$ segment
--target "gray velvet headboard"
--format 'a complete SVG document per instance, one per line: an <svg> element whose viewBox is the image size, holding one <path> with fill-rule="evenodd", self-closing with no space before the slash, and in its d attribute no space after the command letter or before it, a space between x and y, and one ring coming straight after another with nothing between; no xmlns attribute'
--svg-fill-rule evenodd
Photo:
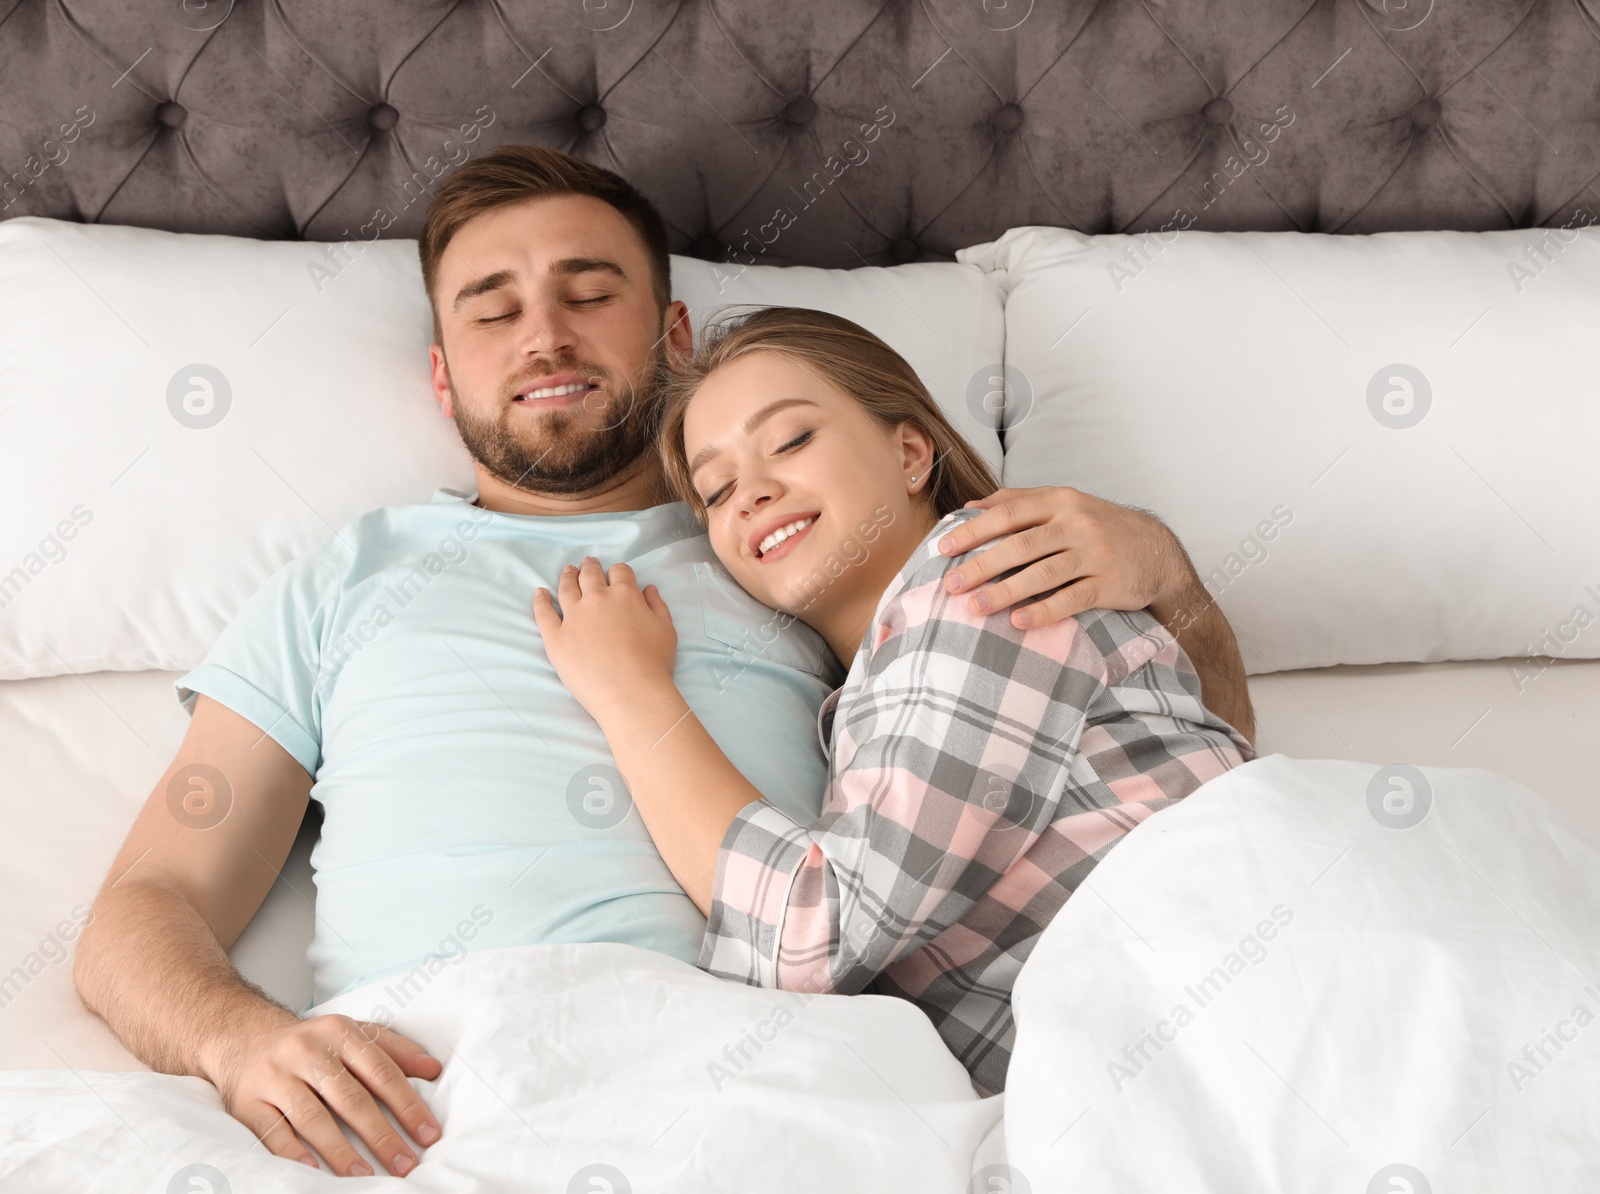
<svg viewBox="0 0 1600 1194"><path fill-rule="evenodd" d="M1053 224L1093 232L1139 231L1176 223L1199 228L1361 232L1422 228L1488 229L1565 223L1577 207L1600 205L1600 0L535 0L100 0L0 0L0 212L265 237L326 240L415 235L437 180L463 161L511 140L561 147L626 174L660 204L679 253L840 267L940 257L1021 224Z"/></svg>

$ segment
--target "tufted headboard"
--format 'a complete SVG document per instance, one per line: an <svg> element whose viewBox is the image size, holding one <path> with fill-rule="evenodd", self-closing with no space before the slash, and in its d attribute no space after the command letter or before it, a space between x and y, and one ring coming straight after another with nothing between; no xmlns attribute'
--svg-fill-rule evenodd
<svg viewBox="0 0 1600 1194"><path fill-rule="evenodd" d="M68 0L0 0L0 212L263 237L328 240L417 235L430 194L449 170L503 142L555 145L624 173L661 205L678 253L836 267L937 258L1025 223L1110 233L1181 227L1356 233L1417 228L1482 229L1564 224L1578 206L1600 202L1600 4L1595 0L466 0L146 0L132 5Z"/></svg>

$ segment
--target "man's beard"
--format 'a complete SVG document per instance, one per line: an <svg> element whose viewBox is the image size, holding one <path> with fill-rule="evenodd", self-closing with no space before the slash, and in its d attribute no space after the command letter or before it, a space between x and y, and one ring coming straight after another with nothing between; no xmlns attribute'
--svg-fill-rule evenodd
<svg viewBox="0 0 1600 1194"><path fill-rule="evenodd" d="M625 378L614 380L605 369L565 358L535 373L523 373L508 383L495 416L480 415L470 404L463 404L452 380L450 386L458 432L471 457L491 475L513 487L544 494L577 495L602 491L633 469L646 453L654 451L663 395L668 377L666 348L657 343L638 388ZM532 419L515 409L509 399L531 381L567 372L599 380L603 389L590 392L579 405L553 408ZM604 402L591 401L602 394Z"/></svg>

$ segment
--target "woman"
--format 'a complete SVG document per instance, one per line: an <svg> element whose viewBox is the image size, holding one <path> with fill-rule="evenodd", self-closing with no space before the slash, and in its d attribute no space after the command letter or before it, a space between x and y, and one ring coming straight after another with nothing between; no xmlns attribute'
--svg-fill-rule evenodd
<svg viewBox="0 0 1600 1194"><path fill-rule="evenodd" d="M661 441L668 484L701 516L719 559L747 592L818 631L850 672L822 709L822 739L831 743L829 784L818 821L799 825L765 802L712 742L672 683L676 639L670 614L652 585L640 590L626 565L605 572L594 558L562 573L555 596L539 589L534 610L548 654L566 684L602 726L645 824L680 883L709 919L699 965L715 974L762 986L823 992L900 994L921 1006L985 1094L1003 1090L1012 1043L1011 988L1039 935L1094 864L1141 819L1252 755L1251 745L1201 705L1199 680L1173 637L1147 613L1092 611L1047 627L1018 630L1006 616L982 617L941 582L961 561L938 551L939 537L976 512L961 507L995 489L989 469L947 421L908 364L865 328L822 312L774 307L713 330L665 402Z"/></svg>

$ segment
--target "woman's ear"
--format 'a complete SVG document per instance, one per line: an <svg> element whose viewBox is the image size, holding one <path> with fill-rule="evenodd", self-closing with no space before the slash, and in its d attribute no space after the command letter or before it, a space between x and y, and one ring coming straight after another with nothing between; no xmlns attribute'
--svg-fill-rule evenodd
<svg viewBox="0 0 1600 1194"><path fill-rule="evenodd" d="M909 421L900 423L896 433L902 459L902 469L908 492L914 495L923 493L927 491L933 466L936 462L937 449L931 436L921 426Z"/></svg>

